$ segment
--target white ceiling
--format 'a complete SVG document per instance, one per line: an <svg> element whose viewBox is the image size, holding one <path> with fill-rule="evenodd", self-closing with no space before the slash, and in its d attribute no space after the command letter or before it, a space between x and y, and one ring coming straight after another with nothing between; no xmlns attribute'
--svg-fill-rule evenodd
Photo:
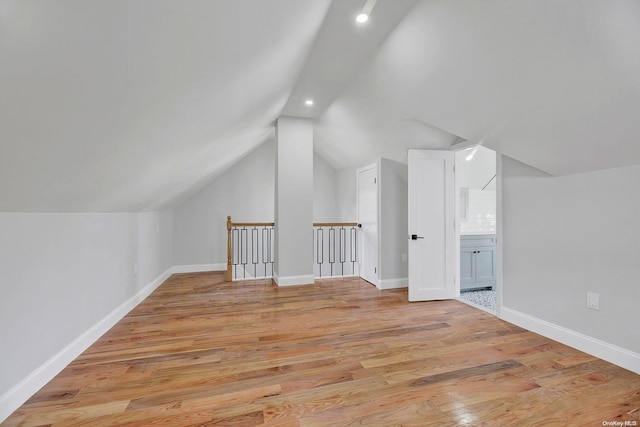
<svg viewBox="0 0 640 427"><path fill-rule="evenodd" d="M640 163L640 2L633 0L378 0L368 26L356 27L352 20L365 0L193 0L185 3L171 0L0 0L0 211L137 211L173 207L273 135L274 119L284 114L315 119L315 150L336 168L361 165L381 156L405 162L407 148L446 148L462 140L480 143L553 175L568 174ZM301 105L306 96L317 100L312 108Z"/></svg>
<svg viewBox="0 0 640 427"><path fill-rule="evenodd" d="M416 120L464 139L485 145L549 173L559 175L640 163L640 2L633 0L597 1L517 0L428 0L419 3L389 37L348 88L321 119L318 134L323 150L346 163L357 152L363 162L370 146L397 160L404 160L406 147L447 147L446 135L440 138L416 127L408 130L405 121ZM349 141L349 156L342 155L344 141Z"/></svg>

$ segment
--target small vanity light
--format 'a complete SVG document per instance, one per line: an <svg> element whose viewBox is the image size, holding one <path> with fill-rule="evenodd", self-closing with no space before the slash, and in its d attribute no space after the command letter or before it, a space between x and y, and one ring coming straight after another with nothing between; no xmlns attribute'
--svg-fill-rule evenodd
<svg viewBox="0 0 640 427"><path fill-rule="evenodd" d="M465 157L465 161L471 161L476 153L479 147L479 145L476 145L472 150L470 154Z"/></svg>

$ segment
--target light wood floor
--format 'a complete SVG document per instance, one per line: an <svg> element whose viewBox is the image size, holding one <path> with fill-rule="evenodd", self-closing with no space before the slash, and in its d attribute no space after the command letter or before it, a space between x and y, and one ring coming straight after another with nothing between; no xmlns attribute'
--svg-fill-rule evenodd
<svg viewBox="0 0 640 427"><path fill-rule="evenodd" d="M197 425L281 426L316 425L415 426L502 425L506 426L603 425L603 421L626 421L640 425L640 376L502 321L486 313L456 301L408 303L406 290L381 291L361 280L322 280L311 286L279 288L266 281L225 284L222 272L174 275L11 416L3 425L174 426Z"/></svg>

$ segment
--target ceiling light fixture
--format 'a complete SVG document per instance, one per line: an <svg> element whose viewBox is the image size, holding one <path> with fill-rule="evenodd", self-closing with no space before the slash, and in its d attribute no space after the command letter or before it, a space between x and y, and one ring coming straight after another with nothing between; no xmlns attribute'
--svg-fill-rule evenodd
<svg viewBox="0 0 640 427"><path fill-rule="evenodd" d="M377 1L378 0L367 0L362 9L360 13L356 16L355 20L358 24L362 24L366 23L369 19L371 13Z"/></svg>
<svg viewBox="0 0 640 427"><path fill-rule="evenodd" d="M362 24L366 23L367 22L369 18L368 14L364 13L361 13L357 15L355 19L357 23Z"/></svg>
<svg viewBox="0 0 640 427"><path fill-rule="evenodd" d="M315 103L314 102L312 99L309 99L305 100L305 105L310 106L311 106Z"/></svg>
<svg viewBox="0 0 640 427"><path fill-rule="evenodd" d="M479 147L479 145L476 145L472 150L470 154L465 157L465 161L471 161L476 153Z"/></svg>

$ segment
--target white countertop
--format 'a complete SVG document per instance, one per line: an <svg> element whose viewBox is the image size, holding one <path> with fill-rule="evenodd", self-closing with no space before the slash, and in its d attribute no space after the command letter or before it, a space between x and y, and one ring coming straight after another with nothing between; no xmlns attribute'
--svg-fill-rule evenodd
<svg viewBox="0 0 640 427"><path fill-rule="evenodd" d="M461 236L468 235L495 235L496 233L496 231L486 230L488 231L469 231L461 232L460 234Z"/></svg>

